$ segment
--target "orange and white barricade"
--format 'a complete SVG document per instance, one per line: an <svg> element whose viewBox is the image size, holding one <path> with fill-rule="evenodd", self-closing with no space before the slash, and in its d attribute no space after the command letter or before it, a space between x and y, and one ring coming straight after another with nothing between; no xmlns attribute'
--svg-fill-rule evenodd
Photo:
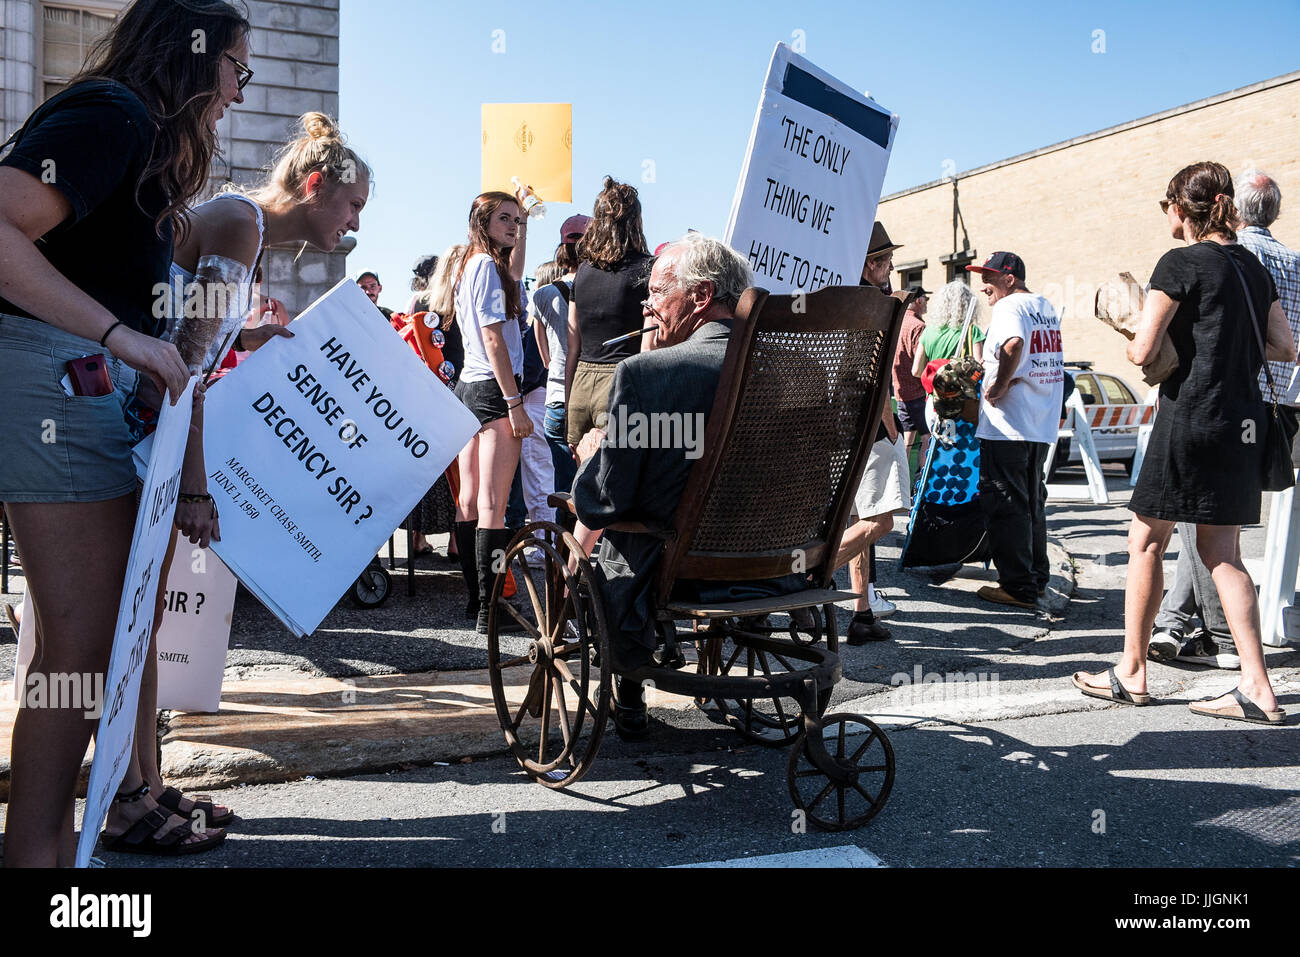
<svg viewBox="0 0 1300 957"><path fill-rule="evenodd" d="M1060 483L1048 483L1048 500L1071 500L1090 499L1095 504L1109 504L1109 497L1092 436L1093 418L1098 414L1141 407L1131 406L1103 407L1089 413L1077 390L1072 392L1066 402L1067 414L1057 439L1068 437L1078 442L1087 480L1086 487ZM1050 473L1057 447L1054 443L1050 448L1044 467L1044 476ZM1103 427L1099 421L1095 427Z"/></svg>

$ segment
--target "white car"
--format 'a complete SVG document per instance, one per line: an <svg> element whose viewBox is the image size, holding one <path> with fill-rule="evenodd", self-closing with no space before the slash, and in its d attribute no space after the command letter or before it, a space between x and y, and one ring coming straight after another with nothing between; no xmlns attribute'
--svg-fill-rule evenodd
<svg viewBox="0 0 1300 957"><path fill-rule="evenodd" d="M1092 427L1092 437L1100 462L1122 462L1126 475L1131 475L1137 446L1137 435L1142 416L1143 402L1138 392L1124 380L1116 376L1094 371L1089 363L1067 363L1067 368L1075 379L1075 388L1079 393L1091 422L1100 422ZM1052 472L1058 468L1082 464L1080 445L1067 438L1059 439Z"/></svg>

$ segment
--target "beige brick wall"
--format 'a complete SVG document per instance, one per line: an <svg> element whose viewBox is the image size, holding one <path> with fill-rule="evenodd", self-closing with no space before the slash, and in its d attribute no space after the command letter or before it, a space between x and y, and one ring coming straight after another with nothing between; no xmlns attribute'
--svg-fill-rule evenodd
<svg viewBox="0 0 1300 957"><path fill-rule="evenodd" d="M295 132L295 122L302 113L317 109L337 118L339 78L339 0L245 0L254 29L250 44L254 78L244 92L245 102L235 106L217 126L223 155L212 164L209 195L228 182L247 184L258 180L280 144ZM36 72L42 11L40 0L0 0L0 142L23 123L40 100L40 84ZM346 253L356 244L349 237L333 255L310 251L298 256L298 248L269 250L264 259L265 292L284 301L290 313L295 315L336 283L346 272ZM107 15L126 7L126 0L95 0L87 5ZM65 0L63 5L78 6L77 0Z"/></svg>
<svg viewBox="0 0 1300 957"><path fill-rule="evenodd" d="M1139 386L1141 378L1124 357L1124 339L1094 318L1092 295L1098 283L1121 271L1129 271L1144 284L1161 254L1176 245L1157 206L1172 175L1184 165L1205 159L1221 162L1236 174L1253 164L1274 176L1283 191L1283 211L1272 232L1291 247L1300 247L1300 157L1297 119L1300 112L1300 72L1272 82L1268 87L1117 131L959 177L961 211L979 263L995 250L1014 250L1026 262L1028 288L1048 295L1061 311L1066 360L1090 360ZM878 215L895 242L906 245L894 254L896 264L926 259L925 286L934 290L946 280L945 268L938 258L952 251L952 185L946 181L884 199ZM987 304L981 304L981 323L987 324Z"/></svg>

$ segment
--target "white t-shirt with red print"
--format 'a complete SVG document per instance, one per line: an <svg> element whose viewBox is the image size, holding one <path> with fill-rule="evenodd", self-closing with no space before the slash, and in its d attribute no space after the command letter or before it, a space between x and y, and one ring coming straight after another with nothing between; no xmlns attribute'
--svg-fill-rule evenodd
<svg viewBox="0 0 1300 957"><path fill-rule="evenodd" d="M1031 293L1012 293L994 304L983 352L985 371L983 390L985 397L995 385L1004 343L1018 337L1024 342L1019 363L1013 373L1009 389L996 404L982 400L977 435L980 439L1023 441L1051 444L1057 441L1063 397L1064 366L1059 316L1050 301L1040 295Z"/></svg>

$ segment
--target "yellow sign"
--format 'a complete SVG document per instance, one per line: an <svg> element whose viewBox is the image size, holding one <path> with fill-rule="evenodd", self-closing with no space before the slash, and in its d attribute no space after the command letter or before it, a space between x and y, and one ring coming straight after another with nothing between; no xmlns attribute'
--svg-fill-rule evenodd
<svg viewBox="0 0 1300 957"><path fill-rule="evenodd" d="M572 105L565 103L482 104L482 191L501 190L513 194L512 177L518 177L522 183L530 185L543 202L572 202Z"/></svg>

